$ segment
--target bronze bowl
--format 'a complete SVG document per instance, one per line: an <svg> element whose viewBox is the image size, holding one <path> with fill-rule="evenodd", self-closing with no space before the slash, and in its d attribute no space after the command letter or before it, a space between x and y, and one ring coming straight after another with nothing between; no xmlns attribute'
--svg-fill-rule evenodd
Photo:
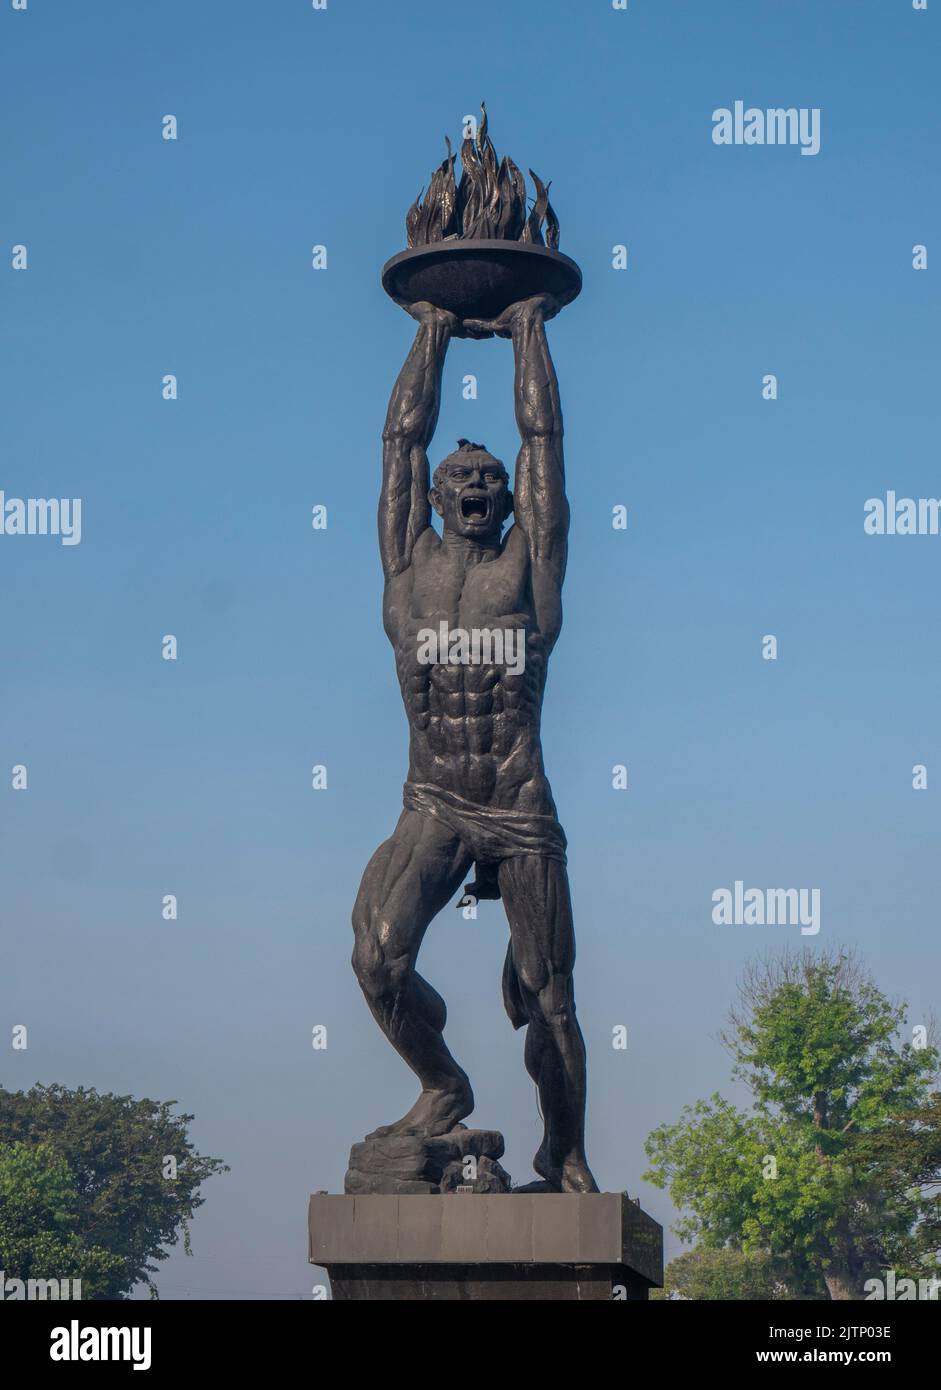
<svg viewBox="0 0 941 1390"><path fill-rule="evenodd" d="M582 289L582 274L577 264L565 254L542 246L516 241L490 239L464 240L457 238L404 250L387 261L382 270L382 286L395 302L406 305L425 300L462 318L494 318L512 304L541 293L550 293L563 305L570 303Z"/></svg>

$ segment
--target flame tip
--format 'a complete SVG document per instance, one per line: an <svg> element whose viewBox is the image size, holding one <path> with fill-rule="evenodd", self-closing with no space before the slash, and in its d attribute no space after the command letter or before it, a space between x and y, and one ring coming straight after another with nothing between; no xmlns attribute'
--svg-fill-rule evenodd
<svg viewBox="0 0 941 1390"><path fill-rule="evenodd" d="M424 186L406 216L408 246L425 245L447 239L495 239L558 247L558 219L547 198L551 182L544 184L532 168L528 171L536 187L536 197L530 201L523 175L509 155L499 158L489 134L489 123L485 99L480 102L482 117L475 133L461 139L461 181L455 185L455 154L448 134L444 138L448 155L434 171L426 191Z"/></svg>

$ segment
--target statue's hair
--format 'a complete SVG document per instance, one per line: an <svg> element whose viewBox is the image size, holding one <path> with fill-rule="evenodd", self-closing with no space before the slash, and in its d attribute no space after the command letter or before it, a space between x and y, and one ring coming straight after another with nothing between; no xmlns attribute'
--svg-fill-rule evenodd
<svg viewBox="0 0 941 1390"><path fill-rule="evenodd" d="M458 448L438 464L434 471L431 484L437 488L446 476L447 465L452 461L471 454L483 454L490 458L494 458L484 444L470 441L462 437L458 441ZM508 478L505 467L499 459L493 459L498 463Z"/></svg>

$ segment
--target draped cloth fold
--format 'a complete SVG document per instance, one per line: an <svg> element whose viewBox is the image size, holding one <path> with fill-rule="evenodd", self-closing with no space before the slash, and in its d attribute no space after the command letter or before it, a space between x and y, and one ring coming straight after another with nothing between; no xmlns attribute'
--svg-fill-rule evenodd
<svg viewBox="0 0 941 1390"><path fill-rule="evenodd" d="M505 859L522 855L534 855L566 862L567 837L555 815L483 806L432 784L405 782L403 790L403 803L405 808L440 820L460 839L474 859L478 868L492 869Z"/></svg>

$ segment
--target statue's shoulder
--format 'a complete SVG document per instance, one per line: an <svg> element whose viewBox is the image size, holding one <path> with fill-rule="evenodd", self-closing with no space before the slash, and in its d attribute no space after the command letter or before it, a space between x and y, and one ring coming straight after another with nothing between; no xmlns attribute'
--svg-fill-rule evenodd
<svg viewBox="0 0 941 1390"><path fill-rule="evenodd" d="M440 540L434 529L429 526L419 534L414 543L409 558L386 572L386 590L395 593L409 590L413 584L416 574L424 573L434 561L440 548Z"/></svg>
<svg viewBox="0 0 941 1390"><path fill-rule="evenodd" d="M503 538L501 545L501 555L524 560L528 557L529 552L528 541L525 533L518 523L514 523L509 529Z"/></svg>
<svg viewBox="0 0 941 1390"><path fill-rule="evenodd" d="M436 530L430 524L420 534L417 538L412 549L411 568L416 569L421 569L434 561L440 551L441 541Z"/></svg>

